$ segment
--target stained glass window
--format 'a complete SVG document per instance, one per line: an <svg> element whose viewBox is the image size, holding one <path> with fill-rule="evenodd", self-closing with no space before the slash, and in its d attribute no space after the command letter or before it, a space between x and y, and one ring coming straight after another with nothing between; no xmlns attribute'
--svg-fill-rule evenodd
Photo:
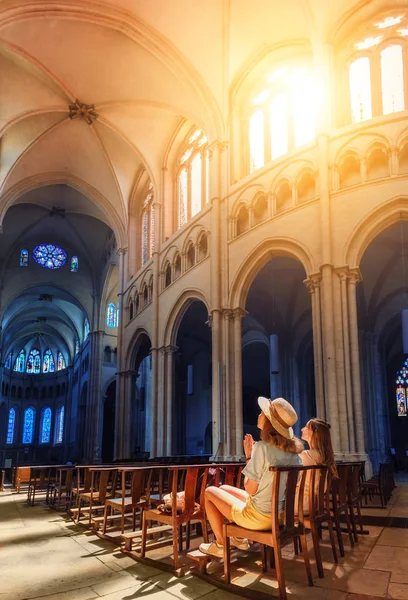
<svg viewBox="0 0 408 600"><path fill-rule="evenodd" d="M12 444L14 439L15 415L16 417L15 409L11 408L9 411L8 425L7 432L7 444Z"/></svg>
<svg viewBox="0 0 408 600"><path fill-rule="evenodd" d="M198 152L194 157L191 164L191 215L193 216L198 213L201 209L202 175L202 165L201 156Z"/></svg>
<svg viewBox="0 0 408 600"><path fill-rule="evenodd" d="M151 205L150 212L150 256L152 256L154 250L155 242L155 209L154 205Z"/></svg>
<svg viewBox="0 0 408 600"><path fill-rule="evenodd" d="M25 410L24 415L23 429L22 444L31 444L33 440L35 423L35 412L34 408L30 407Z"/></svg>
<svg viewBox="0 0 408 600"><path fill-rule="evenodd" d="M26 371L28 373L35 374L39 374L41 370L41 359L39 351L37 349L33 349L30 353L27 360Z"/></svg>
<svg viewBox="0 0 408 600"><path fill-rule="evenodd" d="M64 406L61 406L57 408L55 426L54 443L57 444L62 443L63 439L64 421Z"/></svg>
<svg viewBox="0 0 408 600"><path fill-rule="evenodd" d="M84 340L86 340L90 332L90 327L88 319L85 319L84 326Z"/></svg>
<svg viewBox="0 0 408 600"><path fill-rule="evenodd" d="M10 370L11 369L12 359L12 353L10 353L7 358L5 364L5 368Z"/></svg>
<svg viewBox="0 0 408 600"><path fill-rule="evenodd" d="M78 258L77 256L73 256L71 259L71 272L78 272L79 262L78 263Z"/></svg>
<svg viewBox="0 0 408 600"><path fill-rule="evenodd" d="M28 266L29 254L27 249L22 249L20 255L20 266L22 267L26 267Z"/></svg>
<svg viewBox="0 0 408 600"><path fill-rule="evenodd" d="M145 264L148 259L148 213L149 212L145 211L142 218L142 264Z"/></svg>
<svg viewBox="0 0 408 600"><path fill-rule="evenodd" d="M41 266L45 268L53 269L57 269L61 267L66 263L67 255L65 251L60 247L56 245L50 244L42 244L35 247L33 251L33 257L36 262Z"/></svg>
<svg viewBox="0 0 408 600"><path fill-rule="evenodd" d="M52 353L50 349L49 349L44 353L43 364L43 373L51 373L55 372L55 367L54 358Z"/></svg>
<svg viewBox="0 0 408 600"><path fill-rule="evenodd" d="M49 443L51 438L51 427L52 413L51 408L47 407L42 410L41 423L40 443Z"/></svg>
<svg viewBox="0 0 408 600"><path fill-rule="evenodd" d="M262 110L257 110L250 119L249 124L249 137L250 159L250 171L251 173L264 165L264 115Z"/></svg>
<svg viewBox="0 0 408 600"><path fill-rule="evenodd" d="M405 110L404 93L403 58L401 45L390 45L381 51L381 73L382 99L383 115Z"/></svg>
<svg viewBox="0 0 408 600"><path fill-rule="evenodd" d="M179 191L178 195L179 205L179 228L187 222L187 200L188 196L187 179L187 171L184 167L180 173L179 178Z"/></svg>
<svg viewBox="0 0 408 600"><path fill-rule="evenodd" d="M350 98L351 104L352 121L357 123L372 118L371 91L370 58L366 57L362 57L350 63L349 72Z"/></svg>
<svg viewBox="0 0 408 600"><path fill-rule="evenodd" d="M114 303L110 303L107 308L107 326L113 328L117 327L118 325L118 311Z"/></svg>
<svg viewBox="0 0 408 600"><path fill-rule="evenodd" d="M408 359L406 359L401 370L397 373L396 382L396 395L397 413L399 417L407 416L408 385Z"/></svg>
<svg viewBox="0 0 408 600"><path fill-rule="evenodd" d="M13 370L19 372L24 372L25 366L25 351L22 349L17 357L14 365Z"/></svg>
<svg viewBox="0 0 408 600"><path fill-rule="evenodd" d="M66 365L65 360L61 352L62 351L58 351L57 358L57 369L58 371L62 370L66 368Z"/></svg>
<svg viewBox="0 0 408 600"><path fill-rule="evenodd" d="M79 352L79 341L77 337L75 340L75 354L76 356Z"/></svg>

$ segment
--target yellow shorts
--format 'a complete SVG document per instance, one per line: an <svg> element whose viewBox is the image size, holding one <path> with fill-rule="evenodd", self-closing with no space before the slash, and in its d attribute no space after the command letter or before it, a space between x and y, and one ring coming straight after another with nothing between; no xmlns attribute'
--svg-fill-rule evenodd
<svg viewBox="0 0 408 600"><path fill-rule="evenodd" d="M238 525L245 528L257 531L264 531L271 530L272 523L271 520L271 515L268 515L257 510L253 505L252 499L250 496L247 500L245 505L242 509L237 506L233 505L231 509L232 517L233 521ZM283 517L283 513L279 513L279 521L281 524Z"/></svg>

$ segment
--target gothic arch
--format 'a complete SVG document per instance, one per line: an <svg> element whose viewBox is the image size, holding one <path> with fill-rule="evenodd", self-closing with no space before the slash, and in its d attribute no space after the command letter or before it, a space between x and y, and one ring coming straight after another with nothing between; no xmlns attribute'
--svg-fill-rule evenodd
<svg viewBox="0 0 408 600"><path fill-rule="evenodd" d="M300 262L303 266L308 276L315 271L314 267L314 263L309 251L305 246L289 238L275 238L261 242L243 262L234 278L231 289L230 298L230 305L233 309L245 306L247 293L254 278L259 271L273 256L286 255Z"/></svg>
<svg viewBox="0 0 408 600"><path fill-rule="evenodd" d="M129 342L128 347L126 354L126 358L125 362L127 370L132 370L140 348L146 338L151 342L151 335L146 329L139 327L134 334Z"/></svg>
<svg viewBox="0 0 408 600"><path fill-rule="evenodd" d="M186 311L193 302L198 300L204 303L209 313L210 312L208 299L202 291L194 289L184 291L173 305L167 320L167 322L164 333L164 345L175 345L175 343L179 326Z"/></svg>
<svg viewBox="0 0 408 600"><path fill-rule="evenodd" d="M399 197L390 200L378 208L373 211L360 222L351 234L344 247L342 255L343 258L342 263L347 265L351 268L359 267L363 254L369 245L379 234L390 226L401 220L408 220L408 197Z"/></svg>

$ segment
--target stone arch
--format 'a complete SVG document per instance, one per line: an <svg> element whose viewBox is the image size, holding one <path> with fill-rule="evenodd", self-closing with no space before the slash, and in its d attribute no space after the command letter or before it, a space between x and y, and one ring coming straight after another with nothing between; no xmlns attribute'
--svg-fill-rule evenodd
<svg viewBox="0 0 408 600"><path fill-rule="evenodd" d="M346 243L344 247L342 255L343 259L343 264L349 265L350 268L354 268L359 267L363 254L371 242L383 231L395 223L401 220L408 220L408 197L400 197L392 199L373 211L362 220L353 231Z"/></svg>
<svg viewBox="0 0 408 600"><path fill-rule="evenodd" d="M209 301L202 291L195 289L185 290L179 297L173 305L167 320L164 335L164 345L175 345L178 329L182 319L186 311L193 302L200 301L204 303L204 304L210 314Z"/></svg>
<svg viewBox="0 0 408 600"><path fill-rule="evenodd" d="M233 309L245 306L247 294L251 283L259 271L273 256L284 255L288 256L297 260L302 264L308 276L314 272L314 264L313 259L308 249L303 245L289 238L277 238L262 241L242 263L232 283L230 298L230 305Z"/></svg>
<svg viewBox="0 0 408 600"><path fill-rule="evenodd" d="M146 329L139 327L134 334L131 339L129 343L125 360L126 370L132 370L138 354L140 348L146 338L151 342L151 335Z"/></svg>

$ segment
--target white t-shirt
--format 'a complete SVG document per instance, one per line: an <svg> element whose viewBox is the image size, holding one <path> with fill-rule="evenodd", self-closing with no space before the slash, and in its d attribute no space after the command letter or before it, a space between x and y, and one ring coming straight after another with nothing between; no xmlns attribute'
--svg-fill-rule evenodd
<svg viewBox="0 0 408 600"><path fill-rule="evenodd" d="M252 449L251 459L243 470L243 474L251 480L259 484L257 492L252 497L252 501L255 508L260 512L266 514L271 514L273 472L269 471L269 466L297 466L302 464L299 454L285 452L271 444L262 441L255 444ZM287 475L282 473L280 482L279 495L279 511L283 511L285 495Z"/></svg>

